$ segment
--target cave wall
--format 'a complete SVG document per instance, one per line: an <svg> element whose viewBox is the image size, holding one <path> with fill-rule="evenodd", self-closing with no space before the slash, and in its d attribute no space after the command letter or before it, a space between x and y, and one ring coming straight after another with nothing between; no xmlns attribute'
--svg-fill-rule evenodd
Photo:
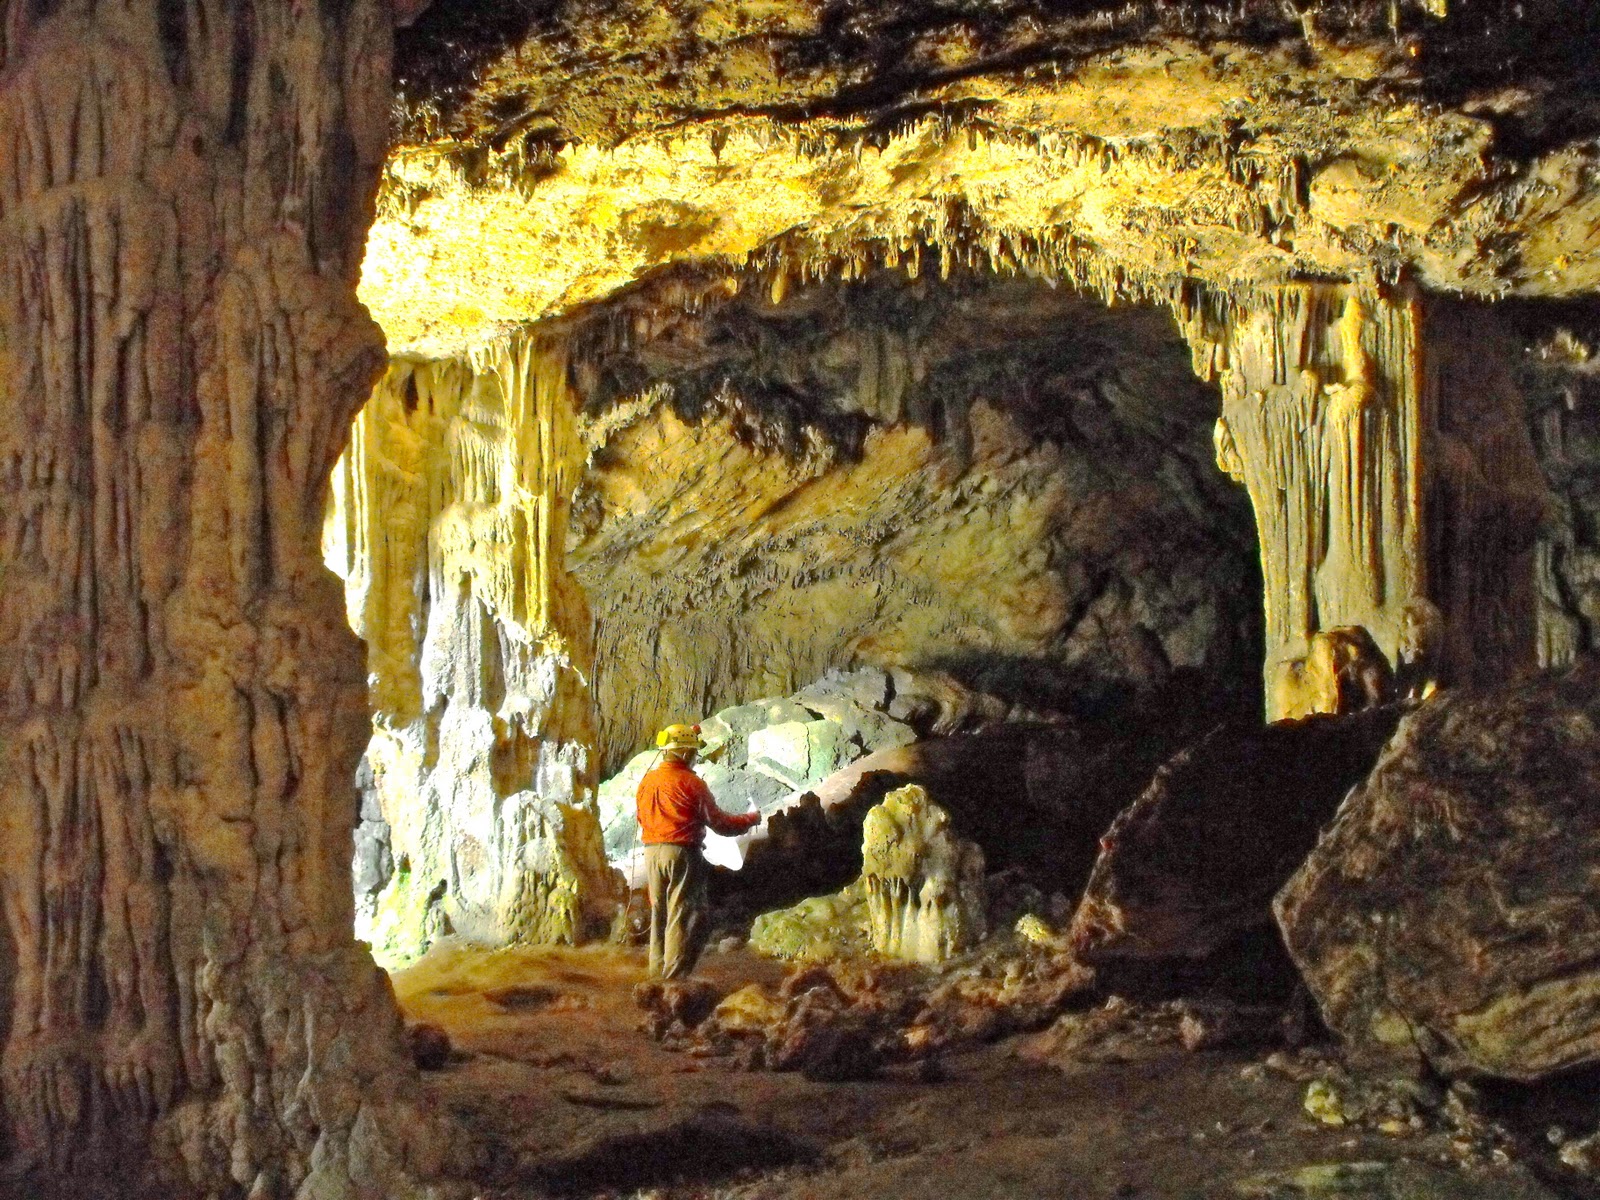
<svg viewBox="0 0 1600 1200"><path fill-rule="evenodd" d="M605 863L595 811L589 620L585 600L564 567L568 504L584 461L561 343L515 336L466 361L393 362L356 420L350 448L335 469L324 539L326 561L344 579L350 624L366 640L374 717L362 773L370 817L386 838L390 867L361 879L356 927L385 957L409 958L445 929L476 939L572 942L606 928L615 887Z"/></svg>
<svg viewBox="0 0 1600 1200"><path fill-rule="evenodd" d="M1600 363L1594 348L1600 345L1600 313L1588 306L1578 312L1550 314L1526 312L1525 352L1517 378L1527 392L1529 422L1541 467L1550 485L1550 505L1535 553L1538 591L1539 660L1542 666L1561 667L1600 649Z"/></svg>
<svg viewBox="0 0 1600 1200"><path fill-rule="evenodd" d="M441 1167L443 1131L419 1103L387 982L352 936L349 873L354 768L368 733L361 656L317 551L326 481L357 403L383 365L382 339L354 292L388 134L390 37L388 6L367 0L332 6L193 0L183 5L9 4L0 13L0 471L3 682L0 686L0 816L8 1009L0 1068L9 1174L27 1194L303 1197L422 1194L411 1180Z"/></svg>
<svg viewBox="0 0 1600 1200"><path fill-rule="evenodd" d="M716 314L683 316L628 342L621 371L646 399L590 414L594 455L578 494L568 562L595 610L597 699L602 759L612 769L647 745L654 728L758 697L790 695L831 669L868 665L891 669L901 684L943 695L940 729L959 728L969 707L1021 718L1106 712L1162 689L1181 671L1219 692L1246 691L1259 663L1257 571L1248 508L1210 462L1216 394L1198 382L1168 314L1152 306L1109 310L1096 300L1024 280L972 277L950 286L881 277L860 284L830 281L774 299L766 289ZM605 355L589 374L605 382Z"/></svg>

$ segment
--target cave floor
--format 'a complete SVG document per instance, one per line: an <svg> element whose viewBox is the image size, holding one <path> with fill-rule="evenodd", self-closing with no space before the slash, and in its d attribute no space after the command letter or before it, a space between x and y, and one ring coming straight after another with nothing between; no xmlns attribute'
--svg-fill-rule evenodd
<svg viewBox="0 0 1600 1200"><path fill-rule="evenodd" d="M666 1050L643 1034L631 990L644 976L642 951L612 947L477 949L444 943L392 979L407 1019L437 1024L449 1033L455 1050L444 1069L423 1073L424 1083L478 1145L482 1200L527 1200L543 1196L696 1197L822 1200L864 1197L1047 1197L1065 1200L1338 1197L1354 1200L1534 1200L1554 1196L1520 1164L1461 1169L1448 1132L1436 1129L1394 1136L1356 1126L1329 1127L1306 1115L1304 1075L1264 1065L1266 1052L1182 1050L1144 1061L1041 1065L1018 1057L1019 1038L946 1057L938 1081L925 1080L914 1066L894 1067L869 1083L813 1083L796 1074L741 1070L729 1061ZM778 983L783 966L739 951L706 954L698 975L729 991L750 982Z"/></svg>

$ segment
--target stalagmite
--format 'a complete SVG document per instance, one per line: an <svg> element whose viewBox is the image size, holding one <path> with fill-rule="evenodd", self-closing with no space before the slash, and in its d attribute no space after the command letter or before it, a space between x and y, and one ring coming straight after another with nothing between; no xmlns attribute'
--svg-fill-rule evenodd
<svg viewBox="0 0 1600 1200"><path fill-rule="evenodd" d="M947 811L932 803L925 789L913 784L891 793L866 816L863 837L863 871L871 944L876 951L888 957L928 963L937 963L976 945L985 933L982 849L953 833Z"/></svg>
<svg viewBox="0 0 1600 1200"><path fill-rule="evenodd" d="M607 926L617 887L605 861L595 809L588 611L563 565L567 509L586 452L575 432L565 357L557 343L519 336L488 349L473 362L396 362L356 421L351 448L337 468L324 541L329 565L345 579L351 625L367 639L375 716L367 758L376 804L388 826L395 874L359 899L358 930L389 956L415 955L443 927L487 941L574 942Z"/></svg>
<svg viewBox="0 0 1600 1200"><path fill-rule="evenodd" d="M390 34L387 4L256 5L227 0L191 0L186 5L8 4L0 15L0 426L4 675L0 690L0 817L3 821L4 1098L9 1171L27 1194L292 1197L411 1196L441 1162L442 1132L419 1105L388 983L351 936L350 835L358 813L352 782L366 727L360 647L342 621L336 583L316 558L323 492L355 406L382 365L382 338L353 293L388 132Z"/></svg>
<svg viewBox="0 0 1600 1200"><path fill-rule="evenodd" d="M863 829L861 877L836 894L808 899L790 908L763 914L752 926L751 945L760 952L786 958L826 958L867 951L892 959L935 965L974 947L986 934L985 866L982 848L952 831L948 812L931 801L923 786L909 784L890 793L866 814Z"/></svg>
<svg viewBox="0 0 1600 1200"><path fill-rule="evenodd" d="M1214 433L1218 467L1247 487L1256 515L1264 580L1267 641L1265 672L1268 715L1275 719L1327 707L1307 704L1298 677L1316 632L1358 626L1370 635L1392 664L1397 663L1406 611L1420 603L1436 605L1442 626L1441 669L1455 678L1493 680L1534 663L1533 548L1545 489L1509 375L1509 356L1489 311L1405 293L1369 293L1350 285L1302 284L1273 289L1260 297L1178 309L1200 375L1220 379L1224 408Z"/></svg>

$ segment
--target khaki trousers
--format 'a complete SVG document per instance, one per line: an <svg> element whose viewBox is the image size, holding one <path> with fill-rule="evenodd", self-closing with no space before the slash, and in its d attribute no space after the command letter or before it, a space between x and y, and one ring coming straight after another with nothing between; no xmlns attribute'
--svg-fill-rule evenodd
<svg viewBox="0 0 1600 1200"><path fill-rule="evenodd" d="M678 979L689 975L700 955L705 934L706 882L707 869L699 848L663 844L645 846L645 856L650 915L649 974L669 979Z"/></svg>

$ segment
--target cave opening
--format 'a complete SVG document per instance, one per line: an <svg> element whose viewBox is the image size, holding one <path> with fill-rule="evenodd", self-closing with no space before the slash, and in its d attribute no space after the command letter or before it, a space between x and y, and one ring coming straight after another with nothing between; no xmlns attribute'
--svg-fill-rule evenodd
<svg viewBox="0 0 1600 1200"><path fill-rule="evenodd" d="M506 936L513 868L483 890L494 854L522 854L513 797L543 796L554 775L540 738L564 721L573 741L555 803L582 803L585 770L593 776L606 857L626 872L638 856L632 799L656 729L681 719L720 723L727 759L700 769L729 804L777 813L859 759L950 775L960 757L921 745L953 735L987 782L960 802L995 865L1063 897L1082 884L1096 835L1162 759L1218 720L1259 712L1260 608L1249 503L1213 462L1217 390L1200 381L1171 314L1148 303L1110 307L1054 280L966 269L925 278L884 267L867 276L776 288L768 278L669 273L532 336L570 428L559 464L546 437L515 423L554 424L477 363L396 362L359 419L352 452L337 471L324 546L369 649L377 732L364 764L357 872L361 931L403 960L445 929L490 940ZM560 547L534 548L547 513L517 510L531 446L541 478L560 479L569 528ZM859 868L860 848L846 832L835 861L756 892L769 905L846 882ZM562 670L533 633L544 619L585 643L570 700L557 698ZM711 861L737 869L743 850L711 834ZM598 928L566 915L544 931L579 940ZM1082 757L1100 766L1054 779L1049 765ZM601 867L577 872L590 888Z"/></svg>

